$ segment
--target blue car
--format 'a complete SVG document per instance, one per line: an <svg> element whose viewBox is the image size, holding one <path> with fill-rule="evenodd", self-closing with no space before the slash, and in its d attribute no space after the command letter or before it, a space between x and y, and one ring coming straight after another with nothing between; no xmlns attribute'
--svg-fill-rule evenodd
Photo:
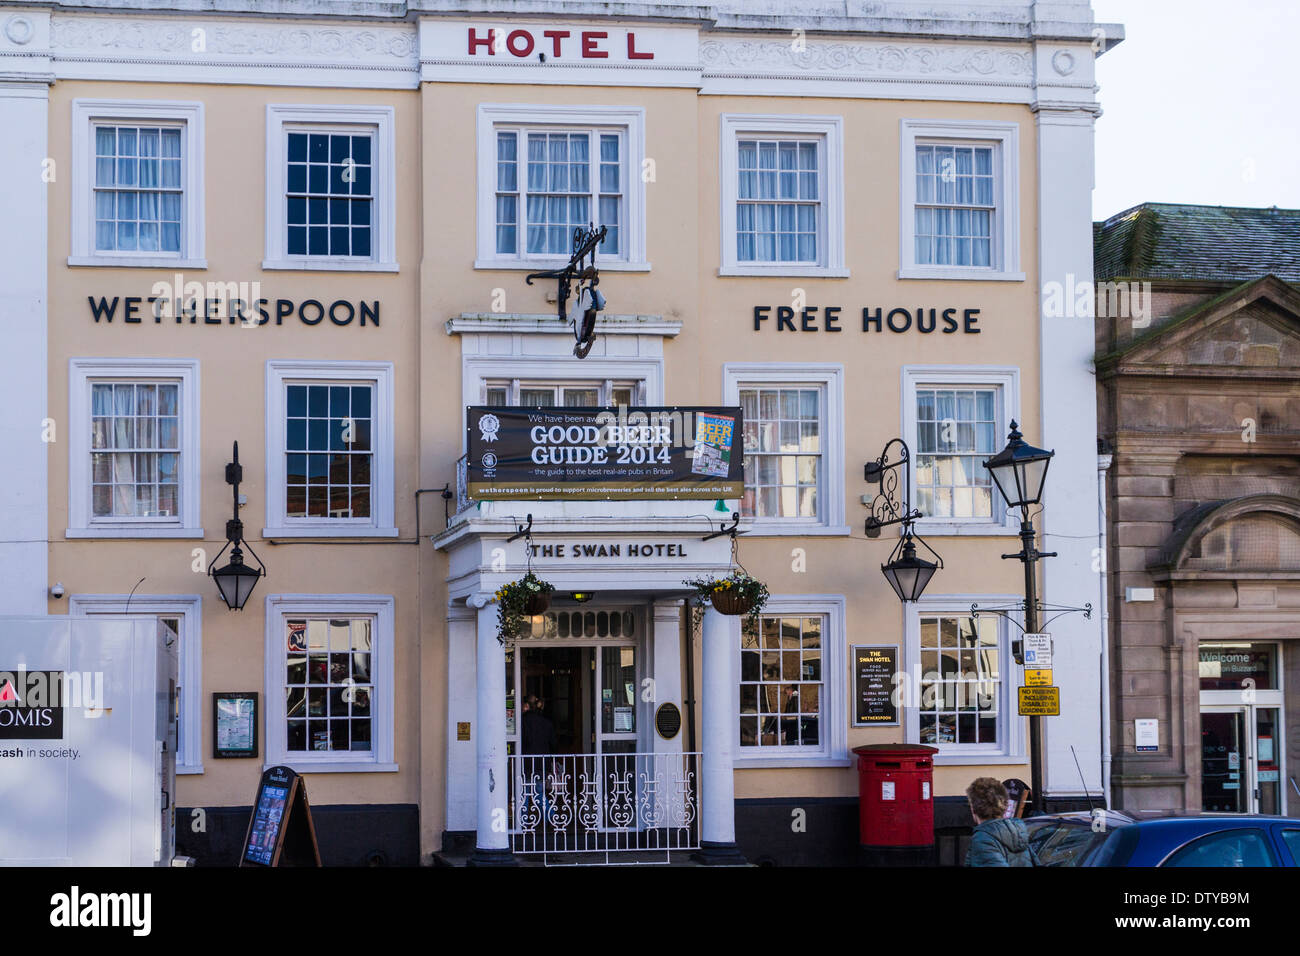
<svg viewBox="0 0 1300 956"><path fill-rule="evenodd" d="M1122 812L1100 810L1039 816L1026 819L1031 847L1039 866L1140 867L1296 867L1300 859L1300 819L1258 815L1225 815L1131 816Z"/></svg>

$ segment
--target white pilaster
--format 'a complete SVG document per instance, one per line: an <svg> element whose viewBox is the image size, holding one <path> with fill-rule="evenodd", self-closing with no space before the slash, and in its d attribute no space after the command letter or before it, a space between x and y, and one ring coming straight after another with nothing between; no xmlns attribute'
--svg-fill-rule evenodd
<svg viewBox="0 0 1300 956"><path fill-rule="evenodd" d="M476 828L476 747L481 731L477 718L476 670L478 611L458 605L448 609L448 664L446 697L447 715L447 761L445 781L446 799L446 816L445 829L449 831L470 831ZM457 725L463 722L470 723L470 741L457 740Z"/></svg>
<svg viewBox="0 0 1300 956"><path fill-rule="evenodd" d="M508 803L509 783L507 762L505 651L497 636L497 607L485 593L475 596L469 603L477 609L476 709L475 744L477 765L476 784L476 848L472 864L510 863Z"/></svg>
<svg viewBox="0 0 1300 956"><path fill-rule="evenodd" d="M1090 294L1085 311L1042 308L1054 297L1040 295L1042 435L1025 435L1028 441L1057 452L1048 473L1041 523L1042 550L1059 552L1042 563L1044 603L1078 607L1090 602L1095 610L1090 621L1080 613L1063 614L1044 629L1053 635L1054 679L1060 688L1061 716L1044 719L1046 797L1100 793L1102 694L1101 663L1103 636L1099 537L1096 398L1092 361L1095 347ZM1038 149L1039 259L1040 290L1092 288L1093 268L1091 192L1094 176L1094 102L1063 100L1057 91L1039 90L1054 96L1035 105ZM1078 67L1091 71L1092 53L1086 47L1070 51ZM1040 66L1055 57L1051 46L1039 45Z"/></svg>
<svg viewBox="0 0 1300 956"><path fill-rule="evenodd" d="M655 753L682 753L686 747L686 717L682 696L681 621L683 602L678 599L654 603L653 608L653 627L651 653L654 694L648 717ZM674 739L665 740L658 733L654 721L655 712L663 703L673 703L682 713L682 729Z"/></svg>
<svg viewBox="0 0 1300 956"><path fill-rule="evenodd" d="M4 530L0 551L0 615L43 615L47 614L48 563L47 435L57 439L66 422L53 423L54 433L47 432L48 359L47 352L47 177L69 173L47 163L48 78L0 81L0 162L0 182L5 183L5 218L10 227L0 231L0 315L4 323L5 346L0 355L0 434L0 447L5 447L5 494L0 497L0 525Z"/></svg>

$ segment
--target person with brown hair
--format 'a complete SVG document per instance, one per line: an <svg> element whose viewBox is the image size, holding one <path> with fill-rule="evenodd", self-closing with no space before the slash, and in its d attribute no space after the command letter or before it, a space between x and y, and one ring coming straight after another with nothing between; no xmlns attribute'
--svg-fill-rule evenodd
<svg viewBox="0 0 1300 956"><path fill-rule="evenodd" d="M1034 865L1028 840L1028 831L1023 821L1017 818L1004 818L1008 800L1007 788L993 777L981 777L973 781L966 791L973 819L976 824L966 859L966 866L1011 867L1028 867Z"/></svg>

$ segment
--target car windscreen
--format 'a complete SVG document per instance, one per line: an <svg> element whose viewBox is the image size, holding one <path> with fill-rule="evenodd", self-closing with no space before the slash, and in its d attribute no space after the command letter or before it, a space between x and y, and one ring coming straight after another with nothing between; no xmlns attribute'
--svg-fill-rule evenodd
<svg viewBox="0 0 1300 956"><path fill-rule="evenodd" d="M1104 844L1110 834L1106 831L1095 831L1089 821L1069 821L1055 820L1036 823L1031 819L1026 822L1030 830L1029 843L1038 866L1082 866L1090 855Z"/></svg>

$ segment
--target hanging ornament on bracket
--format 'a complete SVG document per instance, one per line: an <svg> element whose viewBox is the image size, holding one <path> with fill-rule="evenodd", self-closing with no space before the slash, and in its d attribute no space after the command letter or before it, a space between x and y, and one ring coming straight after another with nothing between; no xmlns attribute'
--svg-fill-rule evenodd
<svg viewBox="0 0 1300 956"><path fill-rule="evenodd" d="M528 274L524 280L531 285L534 279L554 279L558 280L557 299L557 316L572 323L575 338L574 355L581 360L589 354L594 344L596 317L605 307L605 298L598 288L599 276L596 264L596 249L606 236L607 230L603 225L598 229L591 226L586 230L575 228L573 238L573 252L569 262L564 268ZM570 305L571 292L575 297Z"/></svg>

